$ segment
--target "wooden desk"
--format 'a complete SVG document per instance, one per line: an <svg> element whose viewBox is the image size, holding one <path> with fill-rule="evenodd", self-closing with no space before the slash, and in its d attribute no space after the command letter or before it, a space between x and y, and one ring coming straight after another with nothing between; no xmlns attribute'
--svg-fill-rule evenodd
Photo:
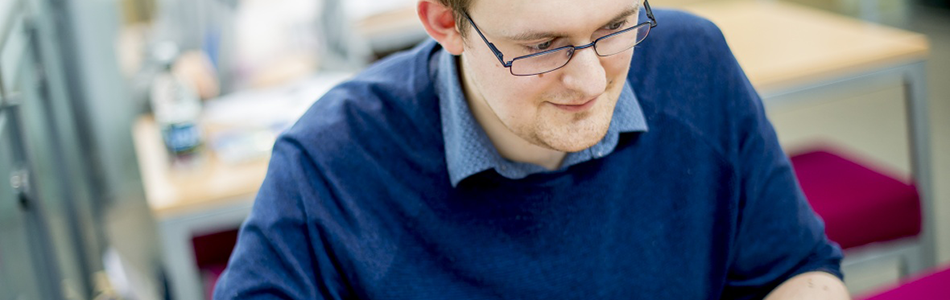
<svg viewBox="0 0 950 300"><path fill-rule="evenodd" d="M800 89L804 86L906 64L919 62L925 59L929 49L926 37L919 34L877 25L822 11L776 1L731 1L727 2L709 2L687 6L683 9L712 20L721 29L738 61L757 90L767 97L787 89Z"/></svg>
<svg viewBox="0 0 950 300"><path fill-rule="evenodd" d="M182 167L176 168L169 164L170 158L163 145L158 127L151 116L142 116L136 122L133 129L135 145L150 208L157 218L166 218L203 211L217 206L230 204L235 198L244 198L255 195L264 177L269 159L265 157L246 163L231 165L222 162L207 148L200 154L198 166L194 168Z"/></svg>
<svg viewBox="0 0 950 300"><path fill-rule="evenodd" d="M737 2L715 2L690 5L684 9L713 20L722 30L732 49L751 81L768 105L774 105L803 93L836 89L849 83L890 81L903 82L908 100L914 178L921 194L925 216L923 238L926 266L934 262L932 199L925 77L923 65L929 48L925 37L919 34L874 25L807 8L770 1L741 1ZM250 209L251 200L263 177L266 167L266 159L243 166L226 166L215 161L213 155L207 154L210 161L205 167L192 171L170 170L167 164L156 129L149 119L142 119L135 125L135 139L149 203L159 219L165 245L165 262L177 299L199 299L201 289L189 239L198 229L212 231L217 226L237 226ZM424 33L413 8L405 8L360 24L360 30L372 39L374 35L389 36L395 28L404 36L416 36Z"/></svg>

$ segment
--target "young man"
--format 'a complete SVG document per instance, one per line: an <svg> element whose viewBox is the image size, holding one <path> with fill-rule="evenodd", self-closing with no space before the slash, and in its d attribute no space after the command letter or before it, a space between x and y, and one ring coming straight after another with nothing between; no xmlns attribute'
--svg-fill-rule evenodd
<svg viewBox="0 0 950 300"><path fill-rule="evenodd" d="M417 13L433 40L381 62L328 93L276 142L269 171L228 267L216 289L215 299L762 299L848 299L839 273L840 249L825 238L822 225L805 200L755 93L714 25L695 16L669 11L653 11L641 0L419 0Z"/></svg>

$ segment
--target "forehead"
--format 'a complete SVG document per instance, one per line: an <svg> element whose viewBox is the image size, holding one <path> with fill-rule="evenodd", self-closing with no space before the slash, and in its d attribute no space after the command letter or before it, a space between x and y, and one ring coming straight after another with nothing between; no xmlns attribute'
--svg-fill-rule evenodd
<svg viewBox="0 0 950 300"><path fill-rule="evenodd" d="M584 1L572 0L473 0L468 10L469 15L478 22L479 27L490 27L500 32L547 31L580 33L598 28L615 17L619 13L640 4L643 0L588 0Z"/></svg>

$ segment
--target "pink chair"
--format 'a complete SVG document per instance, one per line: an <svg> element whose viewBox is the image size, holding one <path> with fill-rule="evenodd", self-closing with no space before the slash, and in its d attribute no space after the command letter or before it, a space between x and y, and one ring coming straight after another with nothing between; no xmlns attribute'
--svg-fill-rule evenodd
<svg viewBox="0 0 950 300"><path fill-rule="evenodd" d="M820 150L792 156L791 160L800 184L812 207L825 221L827 233L830 239L840 244L844 250L876 242L885 242L918 235L921 230L921 207L918 192L914 186L901 182L889 176L827 150Z"/></svg>
<svg viewBox="0 0 950 300"><path fill-rule="evenodd" d="M238 234L238 229L234 229L192 237L192 244L194 248L195 258L195 262L200 272L205 293L206 299L212 299L212 294L217 281L226 267L236 242Z"/></svg>
<svg viewBox="0 0 950 300"><path fill-rule="evenodd" d="M900 271L902 276L921 268L919 243L915 243L921 232L922 222L921 200L915 187L868 167L866 163L859 163L857 159L845 156L841 150L832 151L826 148L790 156L794 170L804 193L815 211L824 220L828 237L839 244L845 251L847 266L849 254L869 248L886 248L888 244L899 245L900 252L889 248L890 253L900 253Z"/></svg>

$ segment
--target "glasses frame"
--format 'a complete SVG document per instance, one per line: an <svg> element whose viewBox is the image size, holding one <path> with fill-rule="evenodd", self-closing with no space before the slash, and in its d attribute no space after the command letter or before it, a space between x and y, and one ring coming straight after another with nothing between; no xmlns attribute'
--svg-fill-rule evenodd
<svg viewBox="0 0 950 300"><path fill-rule="evenodd" d="M636 25L620 31L612 33L596 39L588 44L577 46L570 45L527 55L516 57L509 61L505 62L503 53L492 43L483 34L467 12L463 12L464 15L475 30L501 64L508 69L511 74L515 76L532 76L552 72L564 67L570 62L576 51L588 48L594 47L596 52L596 44L600 41L606 38L617 35L649 25L651 29L656 27L657 23L650 6L647 0L643 2L646 16L650 20L647 22L642 22ZM512 64L518 60L544 55L564 50L572 47L570 55L564 64L556 68L546 71L528 74L515 74L512 69ZM622 51L607 55L601 55L597 53L598 56L604 57L614 55ZM637 45L643 41L637 41L631 48Z"/></svg>

